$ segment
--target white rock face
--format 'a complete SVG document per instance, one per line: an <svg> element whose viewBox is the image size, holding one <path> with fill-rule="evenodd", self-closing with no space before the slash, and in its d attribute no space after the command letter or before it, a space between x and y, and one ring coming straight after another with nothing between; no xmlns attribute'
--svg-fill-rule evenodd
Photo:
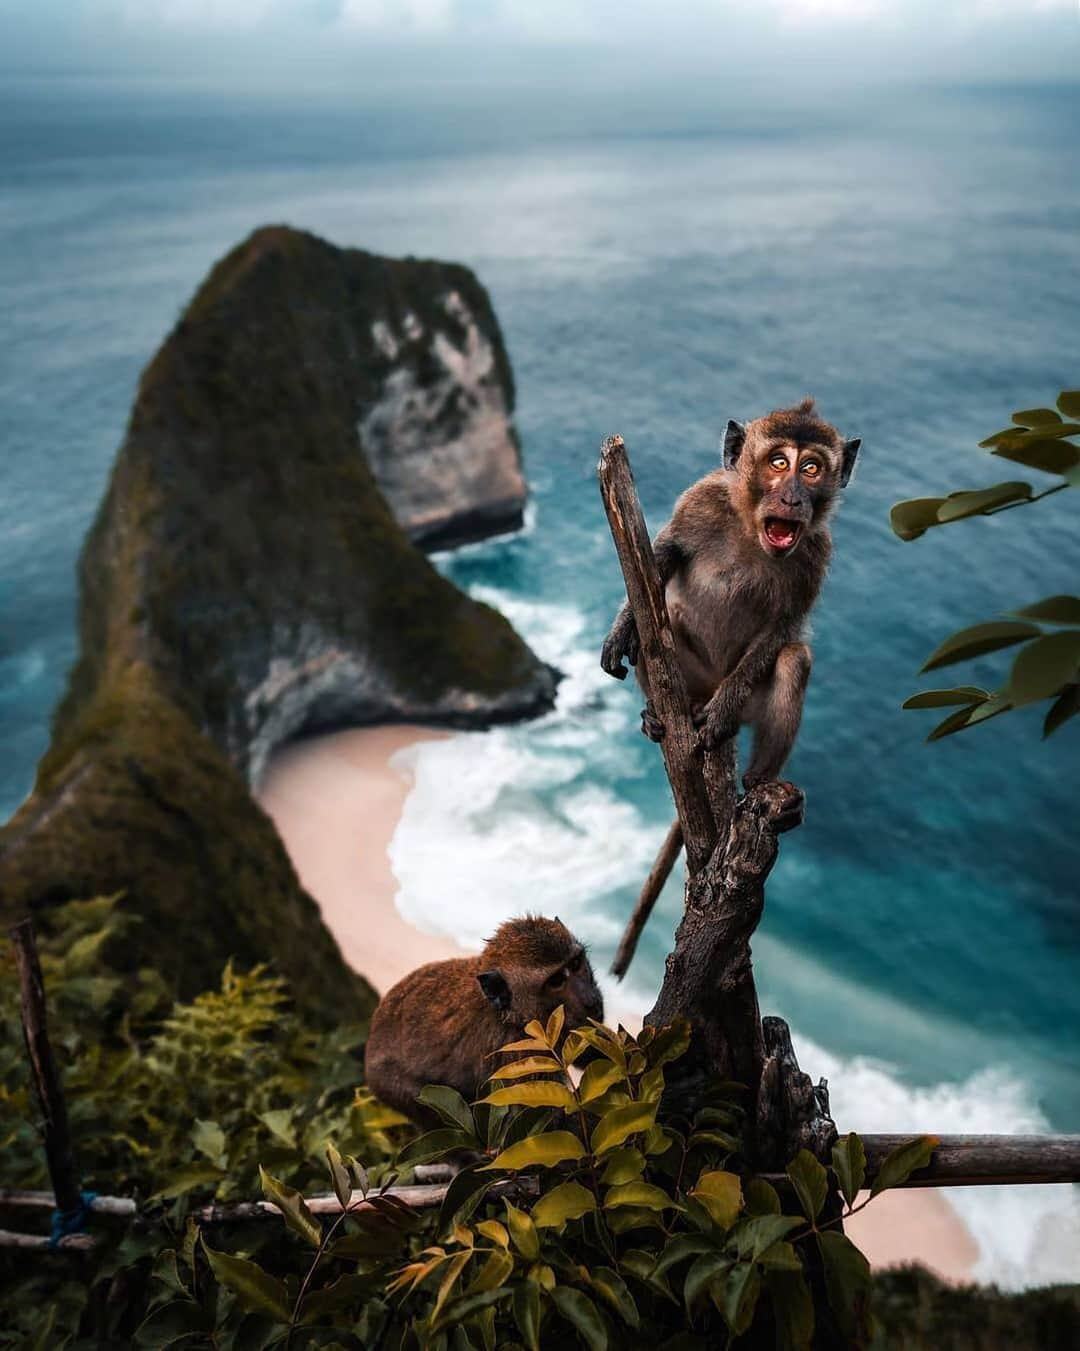
<svg viewBox="0 0 1080 1351"><path fill-rule="evenodd" d="M507 397L494 350L459 291L445 294L440 302L450 322L428 333L416 315L410 311L397 331L382 318L371 325L375 348L394 364L384 380L379 399L366 410L357 427L367 460L397 519L416 541L430 545L454 545L520 527L527 493Z"/></svg>

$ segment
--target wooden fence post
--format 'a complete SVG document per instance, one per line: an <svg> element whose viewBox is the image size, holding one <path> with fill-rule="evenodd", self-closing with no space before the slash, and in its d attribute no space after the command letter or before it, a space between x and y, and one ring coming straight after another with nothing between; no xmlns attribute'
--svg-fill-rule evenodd
<svg viewBox="0 0 1080 1351"><path fill-rule="evenodd" d="M82 1203L78 1175L75 1164L65 1102L48 1036L44 984L36 946L32 920L26 917L11 929L21 993L21 1016L27 1052L42 1116L45 1153L57 1210L68 1213L78 1211Z"/></svg>

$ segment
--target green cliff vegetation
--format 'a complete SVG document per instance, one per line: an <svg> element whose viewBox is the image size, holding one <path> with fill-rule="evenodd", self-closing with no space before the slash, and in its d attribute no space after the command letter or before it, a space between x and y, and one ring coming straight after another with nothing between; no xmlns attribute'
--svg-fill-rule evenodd
<svg viewBox="0 0 1080 1351"><path fill-rule="evenodd" d="M375 341L377 325L439 324L454 336L445 294L461 294L494 351L499 377L513 396L509 368L487 296L469 270L449 264L382 259L282 227L259 230L216 266L142 376L127 435L80 559L79 654L30 798L0 834L0 913L9 921L33 912L41 925L63 901L117 893L122 909L139 920L111 950L118 970L155 966L174 993L187 999L216 979L225 961L273 963L311 1018L326 1021L366 1014L375 998L369 985L347 968L312 899L302 889L273 827L249 794L276 745L305 732L344 725L407 719L471 727L535 714L551 707L556 679L499 614L467 597L437 572L396 523L365 462L356 426L363 410L403 363L422 360L422 345L394 357Z"/></svg>

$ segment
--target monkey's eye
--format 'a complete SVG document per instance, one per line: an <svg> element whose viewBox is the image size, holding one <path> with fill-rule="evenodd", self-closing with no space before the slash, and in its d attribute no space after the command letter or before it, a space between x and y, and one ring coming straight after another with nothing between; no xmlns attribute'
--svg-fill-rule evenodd
<svg viewBox="0 0 1080 1351"><path fill-rule="evenodd" d="M578 953L569 963L567 969L570 974L576 974L581 970L583 959L582 955Z"/></svg>
<svg viewBox="0 0 1080 1351"><path fill-rule="evenodd" d="M818 461L810 460L804 463L801 467L803 474L810 478L815 478L820 475L822 467Z"/></svg>
<svg viewBox="0 0 1080 1351"><path fill-rule="evenodd" d="M567 973L566 969L562 969L552 974L546 981L546 986L552 990L557 990L563 987L566 983L567 977Z"/></svg>
<svg viewBox="0 0 1080 1351"><path fill-rule="evenodd" d="M787 457L782 454L776 454L770 457L769 462L770 466L775 470L780 471L784 471L790 466Z"/></svg>

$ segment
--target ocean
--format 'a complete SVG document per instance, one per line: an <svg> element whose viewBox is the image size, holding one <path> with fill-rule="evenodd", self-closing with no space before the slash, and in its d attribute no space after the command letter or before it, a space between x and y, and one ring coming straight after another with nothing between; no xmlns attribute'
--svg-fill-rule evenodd
<svg viewBox="0 0 1080 1351"><path fill-rule="evenodd" d="M1080 88L941 90L811 113L726 111L651 130L643 114L622 132L563 116L557 127L435 109L293 107L92 85L0 85L0 397L6 437L0 465L0 820L27 794L75 648L75 560L123 434L137 376L214 260L259 224L284 221L348 246L465 261L490 289L514 365L525 467L533 491L526 530L437 560L457 583L498 606L565 676L556 712L536 723L432 743L406 753L417 779L391 850L406 917L477 940L522 908L557 913L591 940L596 965L605 966L672 811L658 752L638 734L638 692L601 674L597 654L622 588L594 477L602 437L625 435L649 524L658 529L683 487L716 464L721 427L811 394L846 435L864 438L860 463L835 524L835 562L814 619L815 666L790 776L808 793L807 824L784 840L754 950L762 1007L790 1019L804 1069L828 1074L840 1129L1080 1130L1080 895L1075 784L1079 723L1043 744L1035 708L927 747L932 715L899 710L907 693L946 680L918 678L919 663L953 629L1078 585L1080 540L1073 494L899 543L887 525L892 502L1018 476L975 446L1019 408L1043 404L1080 380ZM1080 1213L1072 1187L949 1193L983 1249L978 1275L1010 1285L1080 1277ZM648 928L621 998L649 1006L681 901L674 878ZM960 669L958 679L993 686L1008 656Z"/></svg>

